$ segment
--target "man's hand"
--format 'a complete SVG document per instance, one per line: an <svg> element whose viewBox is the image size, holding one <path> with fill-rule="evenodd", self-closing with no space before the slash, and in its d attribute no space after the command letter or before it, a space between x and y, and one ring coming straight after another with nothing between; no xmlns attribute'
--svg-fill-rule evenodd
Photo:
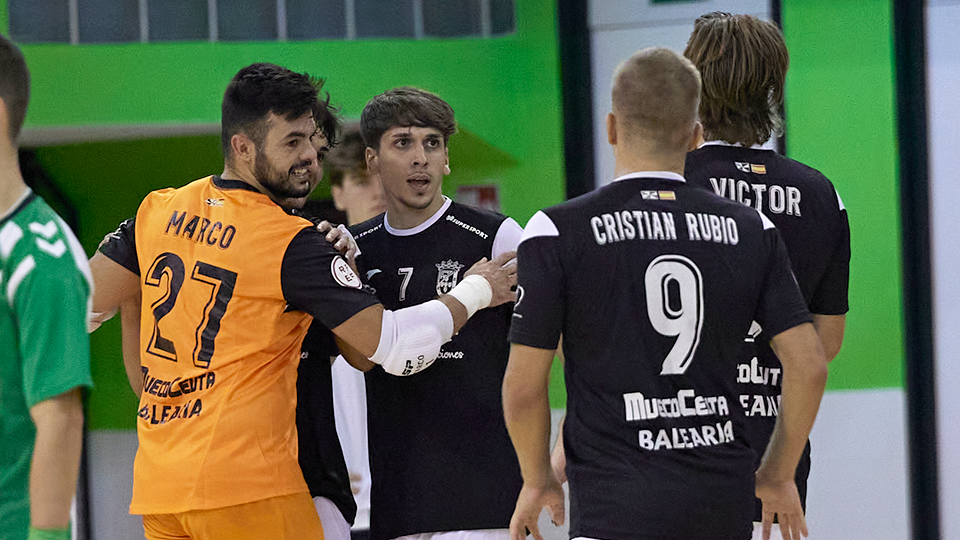
<svg viewBox="0 0 960 540"><path fill-rule="evenodd" d="M334 225L325 220L320 222L317 226L318 231L322 233L326 233L325 239L332 244L335 249L345 258L355 272L357 271L355 260L359 250L356 242L349 230L343 225Z"/></svg>
<svg viewBox="0 0 960 540"><path fill-rule="evenodd" d="M517 282L517 273L516 251L510 251L501 254L490 262L485 256L468 269L464 276L479 275L485 279L491 286L493 293L489 307L494 307L509 302L515 301L517 295L513 289Z"/></svg>
<svg viewBox="0 0 960 540"><path fill-rule="evenodd" d="M543 540L538 524L539 516L542 508L546 507L553 524L558 526L563 525L565 518L564 494L561 485L551 478L547 483L541 486L534 486L524 483L518 498L516 507L510 523L511 540L524 540L528 531L537 540Z"/></svg>
<svg viewBox="0 0 960 540"><path fill-rule="evenodd" d="M567 482L567 478L565 470L566 464L565 450L564 448L562 436L562 422L561 424L561 430L555 445L551 453L551 465L554 475L559 483L562 484Z"/></svg>
<svg viewBox="0 0 960 540"><path fill-rule="evenodd" d="M800 540L808 535L808 531L796 484L793 479L785 481L774 481L766 478L761 467L756 476L756 496L762 500L762 536L763 540L769 540L775 515L780 526L781 535L784 540Z"/></svg>

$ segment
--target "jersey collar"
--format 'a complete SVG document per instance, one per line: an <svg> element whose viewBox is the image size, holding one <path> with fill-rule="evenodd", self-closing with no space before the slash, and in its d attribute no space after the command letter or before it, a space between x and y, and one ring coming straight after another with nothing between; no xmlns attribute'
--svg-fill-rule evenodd
<svg viewBox="0 0 960 540"><path fill-rule="evenodd" d="M639 172L634 172L623 175L614 179L613 182L630 179L645 178L651 178L671 180L685 182L684 176L671 171L637 171Z"/></svg>
<svg viewBox="0 0 960 540"><path fill-rule="evenodd" d="M443 196L444 202L435 214L419 225L415 227L407 229L399 229L391 227L387 220L389 211L383 215L383 221L384 227L389 234L396 236L411 236L419 233L425 230L438 221L447 210L453 201L445 196Z"/></svg>
<svg viewBox="0 0 960 540"><path fill-rule="evenodd" d="M18 199L10 208L10 209L0 216L0 224L4 223L10 218L15 215L24 207L32 201L34 197L34 192L28 187L26 187L23 193Z"/></svg>
<svg viewBox="0 0 960 540"><path fill-rule="evenodd" d="M718 140L713 140L711 141L706 141L701 144L699 148L707 146L721 146L732 147L745 148L741 143L730 143L726 141ZM773 151L772 149L764 147L763 145L752 145L746 148L757 150L762 150Z"/></svg>
<svg viewBox="0 0 960 540"><path fill-rule="evenodd" d="M239 180L225 179L218 175L212 175L212 183L218 188L226 190L234 189L251 191L253 192L260 193L255 187L245 182Z"/></svg>

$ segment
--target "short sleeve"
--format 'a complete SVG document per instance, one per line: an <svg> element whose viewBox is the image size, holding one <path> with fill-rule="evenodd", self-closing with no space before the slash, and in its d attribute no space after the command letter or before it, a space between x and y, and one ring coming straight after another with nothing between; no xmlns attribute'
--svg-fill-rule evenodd
<svg viewBox="0 0 960 540"><path fill-rule="evenodd" d="M98 250L106 256L132 272L138 276L140 275L139 263L137 257L135 237L135 218L129 218L121 223L116 230L106 235L99 245Z"/></svg>
<svg viewBox="0 0 960 540"><path fill-rule="evenodd" d="M86 323L90 286L80 269L75 266L73 257L63 256L56 259L41 253L35 257L36 266L18 287L13 306L19 325L19 336L24 393L29 407L74 388L92 386L89 341Z"/></svg>
<svg viewBox="0 0 960 540"><path fill-rule="evenodd" d="M818 284L811 299L809 308L812 313L827 315L839 315L844 314L849 310L848 295L851 252L849 223L846 209L841 209L840 218L839 237L831 258L822 278Z"/></svg>
<svg viewBox="0 0 960 540"><path fill-rule="evenodd" d="M518 248L523 233L523 229L514 219L507 217L501 224L494 239L491 258L495 258L505 252L514 251Z"/></svg>
<svg viewBox="0 0 960 540"><path fill-rule="evenodd" d="M757 313L755 319L761 326L764 332L771 337L791 328L812 320L808 311L790 264L786 248L776 228L771 227L764 230L764 241L767 247L768 263Z"/></svg>
<svg viewBox="0 0 960 540"><path fill-rule="evenodd" d="M329 244L315 227L307 227L297 234L290 243L284 256L281 271L281 284L284 296L291 308L309 313L327 328L333 329L362 310L379 303L376 297L366 288L341 255Z"/></svg>
<svg viewBox="0 0 960 540"><path fill-rule="evenodd" d="M558 230L552 220L544 212L537 212L527 225L518 249L518 282L517 295L509 337L509 342L544 349L553 349L557 347L562 330L563 315L562 288L563 279L560 261L560 239Z"/></svg>

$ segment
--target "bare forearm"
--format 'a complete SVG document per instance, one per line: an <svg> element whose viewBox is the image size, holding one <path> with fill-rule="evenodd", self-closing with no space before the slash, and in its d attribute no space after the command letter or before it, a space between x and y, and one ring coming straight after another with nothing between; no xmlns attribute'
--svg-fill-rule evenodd
<svg viewBox="0 0 960 540"><path fill-rule="evenodd" d="M839 353L843 340L845 329L845 315L832 315L812 314L813 324L820 339L823 346L825 356L828 362L832 361Z"/></svg>
<svg viewBox="0 0 960 540"><path fill-rule="evenodd" d="M773 345L784 367L781 401L777 422L761 466L764 474L783 479L793 479L795 469L814 423L827 379L827 364L813 325L805 324L780 334L774 338Z"/></svg>
<svg viewBox="0 0 960 540"><path fill-rule="evenodd" d="M504 378L503 391L503 402L506 425L517 454L524 482L540 486L553 477L550 456L549 444L551 420L548 394L549 364L553 356L553 351L513 345L510 362ZM545 374L538 365L544 363L547 367ZM531 373L531 366L537 373Z"/></svg>
<svg viewBox="0 0 960 540"><path fill-rule="evenodd" d="M31 463L29 487L31 510L31 526L41 529L64 528L68 526L71 502L75 493L83 440L83 413L79 389L74 389L64 394L37 404L31 408L31 415L37 428L34 451Z"/></svg>
<svg viewBox="0 0 960 540"><path fill-rule="evenodd" d="M140 295L138 294L133 297L123 300L120 305L121 331L122 355L125 369L131 388L139 398L142 392L143 380L139 354L140 347L139 338L140 310L141 304Z"/></svg>

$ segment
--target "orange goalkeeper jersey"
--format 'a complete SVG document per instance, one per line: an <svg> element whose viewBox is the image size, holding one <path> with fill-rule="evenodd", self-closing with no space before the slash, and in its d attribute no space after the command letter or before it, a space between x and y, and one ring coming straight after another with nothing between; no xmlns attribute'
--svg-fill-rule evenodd
<svg viewBox="0 0 960 540"><path fill-rule="evenodd" d="M100 250L140 275L143 294L140 343L144 387L137 416L139 446L135 462L132 514L155 514L224 507L308 490L297 462L297 435L295 426L296 372L301 343L313 315L331 328L376 302L333 249L322 238L309 221L287 214L269 198L243 183L209 176L181 188L156 191L146 196L133 222Z"/></svg>

